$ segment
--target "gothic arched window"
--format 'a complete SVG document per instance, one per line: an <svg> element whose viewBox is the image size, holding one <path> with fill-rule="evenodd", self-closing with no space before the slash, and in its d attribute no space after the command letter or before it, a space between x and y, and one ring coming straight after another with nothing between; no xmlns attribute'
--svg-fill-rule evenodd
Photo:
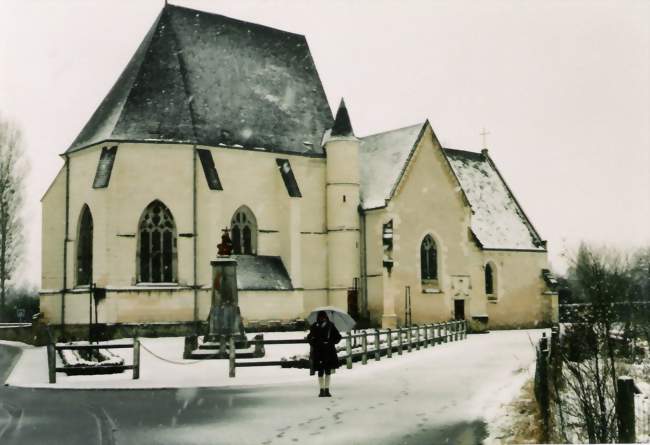
<svg viewBox="0 0 650 445"><path fill-rule="evenodd" d="M177 281L176 271L177 267L176 236L176 228L173 217L169 209L161 202L157 200L149 204L143 213L139 223L138 264L138 281L157 283L163 282L170 283Z"/></svg>
<svg viewBox="0 0 650 445"><path fill-rule="evenodd" d="M492 263L487 263L484 268L485 278L485 292L488 298L488 299L497 300L497 283L496 268Z"/></svg>
<svg viewBox="0 0 650 445"><path fill-rule="evenodd" d="M486 264L485 269L485 290L486 294L490 295L493 294L493 273L492 268L490 264Z"/></svg>
<svg viewBox="0 0 650 445"><path fill-rule="evenodd" d="M257 224L255 216L248 207L242 206L236 211L231 220L231 235L233 246L233 254L255 255L257 252Z"/></svg>
<svg viewBox="0 0 650 445"><path fill-rule="evenodd" d="M421 280L438 280L437 253L436 245L431 235L426 235L421 244L421 250L420 254L421 262Z"/></svg>
<svg viewBox="0 0 650 445"><path fill-rule="evenodd" d="M84 205L80 218L78 227L77 246L77 259L76 284L82 286L91 284L92 278L93 248L93 221L91 213L88 206Z"/></svg>

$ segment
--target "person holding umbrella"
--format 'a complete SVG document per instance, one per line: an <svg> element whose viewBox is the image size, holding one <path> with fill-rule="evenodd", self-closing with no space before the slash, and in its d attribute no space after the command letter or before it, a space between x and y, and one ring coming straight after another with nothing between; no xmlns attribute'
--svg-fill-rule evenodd
<svg viewBox="0 0 650 445"><path fill-rule="evenodd" d="M319 397L332 397L329 388L331 375L331 371L339 367L339 361L336 349L336 344L339 343L342 337L337 326L337 322L343 330L350 330L354 325L354 320L346 313L335 308L318 308L313 311L307 319L311 324L309 334L307 338L311 347L311 351L314 369L317 370L320 389ZM335 318L330 321L330 316Z"/></svg>

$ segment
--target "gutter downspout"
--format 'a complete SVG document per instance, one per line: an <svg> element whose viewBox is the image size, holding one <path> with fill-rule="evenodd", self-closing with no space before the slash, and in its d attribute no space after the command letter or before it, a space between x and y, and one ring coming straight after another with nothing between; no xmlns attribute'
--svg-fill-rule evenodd
<svg viewBox="0 0 650 445"><path fill-rule="evenodd" d="M360 267L362 294L362 304L361 313L363 317L369 319L368 305L367 303L368 299L367 284L367 273L366 234L367 230L366 225L366 216L360 204L359 208L360 222L360 259L361 263Z"/></svg>
<svg viewBox="0 0 650 445"><path fill-rule="evenodd" d="M65 198L65 227L63 251L63 280L61 294L61 317L60 319L62 332L65 332L65 298L68 285L67 284L67 269L69 233L69 209L70 173L70 160L69 156L64 154L65 160L66 175Z"/></svg>
<svg viewBox="0 0 650 445"><path fill-rule="evenodd" d="M197 276L197 158L197 148L194 144L193 149L192 163L193 167L193 192L192 196L193 202L193 295L194 299L193 318L195 325L196 332L198 335L198 299Z"/></svg>

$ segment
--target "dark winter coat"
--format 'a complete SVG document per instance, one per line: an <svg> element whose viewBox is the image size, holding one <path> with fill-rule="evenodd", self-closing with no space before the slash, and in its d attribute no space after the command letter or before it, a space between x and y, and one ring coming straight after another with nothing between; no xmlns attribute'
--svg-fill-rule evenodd
<svg viewBox="0 0 650 445"><path fill-rule="evenodd" d="M311 324L310 332L307 338L311 346L311 352L315 370L319 371L329 369L334 369L339 367L339 363L335 345L341 341L341 335L333 323L328 321L322 328L318 323Z"/></svg>

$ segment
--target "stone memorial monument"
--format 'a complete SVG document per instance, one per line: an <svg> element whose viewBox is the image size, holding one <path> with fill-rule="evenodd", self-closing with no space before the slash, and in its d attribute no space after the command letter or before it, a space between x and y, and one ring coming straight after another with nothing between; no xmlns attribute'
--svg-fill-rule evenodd
<svg viewBox="0 0 650 445"><path fill-rule="evenodd" d="M238 301L237 276L237 260L231 257L232 247L228 229L224 229L218 249L217 259L211 261L212 271L212 295L208 329L208 333L205 338L204 342L219 342L222 337L227 341L233 336L236 348L245 348L249 346L245 333Z"/></svg>

